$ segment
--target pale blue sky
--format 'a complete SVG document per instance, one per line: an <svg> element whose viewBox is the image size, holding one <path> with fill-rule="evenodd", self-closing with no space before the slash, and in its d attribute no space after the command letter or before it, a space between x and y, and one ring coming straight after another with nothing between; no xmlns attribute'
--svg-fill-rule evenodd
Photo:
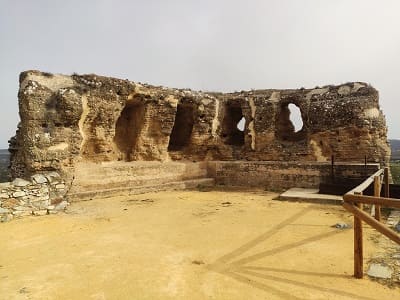
<svg viewBox="0 0 400 300"><path fill-rule="evenodd" d="M380 91L381 105L386 115L391 138L400 138L400 119L397 112L398 90L400 83L400 1L394 0L369 1L365 0L278 0L274 1L258 0L236 1L232 0L172 1L75 0L71 1L43 0L0 0L0 91L1 107L0 148L6 148L8 138L14 134L18 121L17 93L18 89L18 75L22 70L33 69L56 73L94 73L173 87L185 87L202 90L230 91L263 88L311 88L319 85L338 84L350 81L364 81L370 83Z"/></svg>

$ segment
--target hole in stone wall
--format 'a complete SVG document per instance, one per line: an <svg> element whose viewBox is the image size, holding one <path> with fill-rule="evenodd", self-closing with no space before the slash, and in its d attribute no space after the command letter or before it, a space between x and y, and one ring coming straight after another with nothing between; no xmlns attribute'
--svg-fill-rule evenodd
<svg viewBox="0 0 400 300"><path fill-rule="evenodd" d="M170 138L168 147L168 151L178 151L182 149L189 144L191 136L194 123L194 110L193 105L178 104L175 119Z"/></svg>
<svg viewBox="0 0 400 300"><path fill-rule="evenodd" d="M290 120L292 123L294 127L294 131L295 133L300 131L303 127L303 122L301 114L301 112L298 106L292 103L291 102L288 106L288 108L290 112Z"/></svg>
<svg viewBox="0 0 400 300"><path fill-rule="evenodd" d="M134 153L135 147L137 143L137 139L139 135L143 125L144 119L145 106L140 103L127 103L118 119L116 124L114 141L116 145L123 155L123 160L128 161L133 160L132 155Z"/></svg>
<svg viewBox="0 0 400 300"><path fill-rule="evenodd" d="M278 138L284 141L300 141L306 137L306 133L304 129L304 126L300 109L296 104L292 103L284 103L281 107L279 114L277 115L276 124L277 129L276 134Z"/></svg>
<svg viewBox="0 0 400 300"><path fill-rule="evenodd" d="M225 111L223 120L222 125L222 137L225 144L232 145L244 145L244 139L245 119L243 115L241 107L238 105L227 104L225 107Z"/></svg>
<svg viewBox="0 0 400 300"><path fill-rule="evenodd" d="M242 117L242 118L237 124L237 129L243 132L244 132L244 128L245 128L246 121L244 117Z"/></svg>

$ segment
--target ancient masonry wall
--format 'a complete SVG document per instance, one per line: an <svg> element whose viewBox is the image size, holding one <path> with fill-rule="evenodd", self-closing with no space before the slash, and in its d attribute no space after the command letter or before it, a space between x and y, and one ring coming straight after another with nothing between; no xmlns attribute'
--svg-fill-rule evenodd
<svg viewBox="0 0 400 300"><path fill-rule="evenodd" d="M79 197L80 188L85 187L85 192L90 192L87 182L93 181L94 174L82 172L90 164L101 166L108 162L107 170L113 169L112 174L120 173L118 182L112 181L103 168L97 175L97 186L121 191L133 182L134 173L124 176L125 168L118 165L139 163L144 161L173 162L206 162L211 166L209 175L220 184L250 186L256 185L274 189L293 185L314 186L325 176L325 169L333 156L336 162L357 164L365 159L370 163L388 164L390 155L385 118L379 106L379 93L369 84L357 82L298 90L256 90L231 93L199 92L183 89L172 89L91 74L66 76L35 71L27 71L20 74L19 105L20 122L15 136L11 138L9 149L11 156L11 177L30 181L24 186L11 183L1 186L1 206L4 215L41 214L54 212L57 203L64 203L69 190ZM297 132L290 118L289 105L294 105L300 110L303 126ZM53 172L60 174L59 182L55 183L45 176ZM40 183L33 176L44 176L48 181ZM244 125L243 130L237 126L241 121Z"/></svg>
<svg viewBox="0 0 400 300"><path fill-rule="evenodd" d="M45 174L39 174L32 176L30 181L19 178L16 179L11 182L0 183L0 222L4 222L14 219L12 218L32 215L43 215L56 213L63 210L67 207L68 203L64 198L66 191L66 185L58 173L54 172L52 172Z"/></svg>
<svg viewBox="0 0 400 300"><path fill-rule="evenodd" d="M275 162L249 161L245 162L241 161L217 161L209 163L209 168L210 176L215 178L216 184L230 186L261 187L273 191L281 191L293 187L310 188L317 189L320 183L332 182L332 169L330 164L322 163ZM345 180L359 180L364 179L374 173L380 168L379 164L339 164L334 166L333 171L333 175L336 181Z"/></svg>
<svg viewBox="0 0 400 300"><path fill-rule="evenodd" d="M124 161L169 161L173 160L210 161L244 160L251 161L275 161L330 162L332 154L337 162L360 162L366 157L369 162L384 164L389 162L390 150L387 140L387 129L384 116L379 106L378 92L370 85L359 82L310 89L288 90L259 90L230 93L207 93L153 86L129 81L94 75L56 75L34 71L27 71L20 74L19 107L21 121L15 137L10 140L11 164L11 176L25 178L37 173L55 171L72 180L76 165L85 162ZM297 133L290 119L289 104L297 105L301 113L303 126ZM242 118L245 122L244 130L237 129L237 125Z"/></svg>

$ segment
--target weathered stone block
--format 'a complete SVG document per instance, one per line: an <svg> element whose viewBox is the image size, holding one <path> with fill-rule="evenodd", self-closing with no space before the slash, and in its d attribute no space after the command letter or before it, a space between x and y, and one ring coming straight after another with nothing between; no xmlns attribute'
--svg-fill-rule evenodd
<svg viewBox="0 0 400 300"><path fill-rule="evenodd" d="M6 199L2 201L2 207L5 208L11 209L19 204L19 201L17 199L13 198L8 198L10 199Z"/></svg>
<svg viewBox="0 0 400 300"><path fill-rule="evenodd" d="M60 176L61 175L56 172L50 172L45 175L45 176L48 181L49 182L51 183L55 181L59 181L60 177Z"/></svg>
<svg viewBox="0 0 400 300"><path fill-rule="evenodd" d="M388 266L380 264L375 264L375 263L370 265L368 270L367 273L370 277L372 277L384 279L390 279L392 276L393 272L392 268L391 268Z"/></svg>
<svg viewBox="0 0 400 300"><path fill-rule="evenodd" d="M1 181L0 186L1 191L3 189L8 188L12 185L11 184L10 182L2 182Z"/></svg>
<svg viewBox="0 0 400 300"><path fill-rule="evenodd" d="M54 187L56 187L56 189L65 189L65 184L58 184Z"/></svg>
<svg viewBox="0 0 400 300"><path fill-rule="evenodd" d="M67 201L64 201L60 202L60 203L56 205L54 209L58 211L65 210L68 205L68 202Z"/></svg>
<svg viewBox="0 0 400 300"><path fill-rule="evenodd" d="M30 210L15 210L17 211L13 211L13 216L17 217L30 216L32 215L32 211Z"/></svg>
<svg viewBox="0 0 400 300"><path fill-rule="evenodd" d="M15 211L31 211L32 209L31 207L23 206L17 206L13 208Z"/></svg>
<svg viewBox="0 0 400 300"><path fill-rule="evenodd" d="M20 197L26 196L26 192L22 191L17 191L13 193L13 197L17 198Z"/></svg>
<svg viewBox="0 0 400 300"><path fill-rule="evenodd" d="M20 178L17 178L12 181L12 185L16 186L17 187L24 187L31 184L32 183L28 181Z"/></svg>
<svg viewBox="0 0 400 300"><path fill-rule="evenodd" d="M37 210L33 212L34 215L39 216L47 215L48 213L47 209L43 210Z"/></svg>
<svg viewBox="0 0 400 300"><path fill-rule="evenodd" d="M31 178L33 182L38 184L42 184L47 182L47 178L44 175L40 174L36 174L32 176L31 177Z"/></svg>
<svg viewBox="0 0 400 300"><path fill-rule="evenodd" d="M0 214L5 214L10 212L10 210L5 208L0 207Z"/></svg>
<svg viewBox="0 0 400 300"><path fill-rule="evenodd" d="M9 198L9 195L6 193L0 193L0 199L5 199Z"/></svg>

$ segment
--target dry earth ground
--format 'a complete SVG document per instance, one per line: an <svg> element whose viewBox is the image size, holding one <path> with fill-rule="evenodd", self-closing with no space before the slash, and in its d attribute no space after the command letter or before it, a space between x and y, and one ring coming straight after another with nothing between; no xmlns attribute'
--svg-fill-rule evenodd
<svg viewBox="0 0 400 300"><path fill-rule="evenodd" d="M155 193L74 203L65 214L25 218L0 225L0 299L193 299L370 299L399 299L399 289L391 289L369 279L357 280L352 278L353 260L353 231L336 229L330 226L339 222L353 223L351 216L340 207L336 206L283 202L271 200L276 194L259 191L240 192L206 191L176 191ZM376 247L370 239L373 230L365 226L365 261L371 256Z"/></svg>

